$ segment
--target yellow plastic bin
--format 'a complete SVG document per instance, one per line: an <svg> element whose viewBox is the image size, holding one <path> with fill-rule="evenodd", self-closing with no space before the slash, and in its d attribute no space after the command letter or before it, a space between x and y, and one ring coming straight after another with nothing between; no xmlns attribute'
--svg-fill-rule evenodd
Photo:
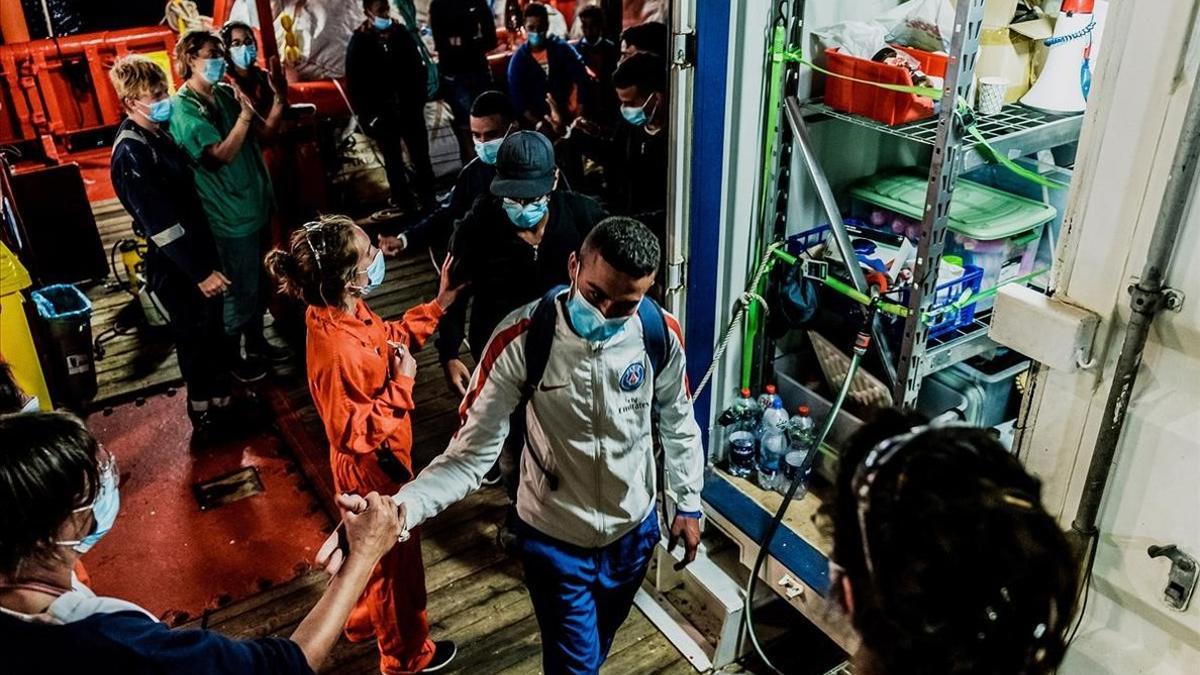
<svg viewBox="0 0 1200 675"><path fill-rule="evenodd" d="M25 300L21 292L32 285L32 280L16 256L0 241L0 358L9 364L18 385L29 395L36 396L42 410L51 410L51 400L30 329L24 305Z"/></svg>

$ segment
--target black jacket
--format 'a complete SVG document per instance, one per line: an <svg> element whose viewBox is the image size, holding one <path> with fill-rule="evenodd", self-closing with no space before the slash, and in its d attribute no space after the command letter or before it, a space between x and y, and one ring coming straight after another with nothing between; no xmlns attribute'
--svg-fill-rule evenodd
<svg viewBox="0 0 1200 675"><path fill-rule="evenodd" d="M495 167L475 158L464 167L458 175L450 196L449 203L430 214L405 231L408 249L421 249L431 246L441 248L445 246L453 231L456 222L467 215L478 196L489 194L490 185L496 174Z"/></svg>
<svg viewBox="0 0 1200 675"><path fill-rule="evenodd" d="M439 72L451 76L470 74L488 75L490 71L485 55L497 47L496 27L492 12L485 0L433 0L429 7L429 20L438 57Z"/></svg>
<svg viewBox="0 0 1200 675"><path fill-rule="evenodd" d="M613 137L605 138L591 135L578 128L572 132L570 140L580 152L600 163L604 170L606 184L605 207L615 214L637 218L650 227L662 241L664 234L666 209L668 198L668 129L663 128L656 134L648 134L644 127L637 127L623 121L617 124Z"/></svg>
<svg viewBox="0 0 1200 675"><path fill-rule="evenodd" d="M472 296L468 345L477 362L493 331L510 312L540 297L555 286L569 283L568 260L571 253L577 250L592 227L607 215L596 201L584 195L559 191L551 194L548 221L540 244L535 248L522 240L501 206L501 199L488 194L479 198L470 211L458 224L450 244L455 259L455 282L470 282L469 286L439 323L439 335L436 343L442 363L457 358L466 329L467 294Z"/></svg>
<svg viewBox="0 0 1200 675"><path fill-rule="evenodd" d="M171 281L198 284L219 268L215 242L194 182L191 160L166 131L150 132L127 119L119 126L111 157L111 179L118 198L133 219L135 233L146 238L149 247L146 262L150 285L154 288Z"/></svg>
<svg viewBox="0 0 1200 675"><path fill-rule="evenodd" d="M414 38L404 26L394 22L387 31L379 31L365 23L352 34L348 47L345 69L349 97L361 122L370 130L378 118L400 114L409 115L423 108L426 100L427 72Z"/></svg>

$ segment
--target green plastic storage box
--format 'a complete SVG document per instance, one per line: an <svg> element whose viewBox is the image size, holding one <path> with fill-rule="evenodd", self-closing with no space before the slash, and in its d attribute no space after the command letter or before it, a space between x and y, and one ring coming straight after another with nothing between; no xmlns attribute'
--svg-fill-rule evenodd
<svg viewBox="0 0 1200 675"><path fill-rule="evenodd" d="M1052 206L964 179L958 179L949 211L948 228L953 235L947 242L946 253L960 255L965 263L984 269L981 287L984 291L1033 273L1044 224L1056 218L1057 210ZM868 221L892 223L895 216L919 222L923 215L927 186L927 176L908 172L888 172L865 179L851 189L851 195L864 206L856 210ZM989 309L994 303L994 297L980 299L977 310Z"/></svg>

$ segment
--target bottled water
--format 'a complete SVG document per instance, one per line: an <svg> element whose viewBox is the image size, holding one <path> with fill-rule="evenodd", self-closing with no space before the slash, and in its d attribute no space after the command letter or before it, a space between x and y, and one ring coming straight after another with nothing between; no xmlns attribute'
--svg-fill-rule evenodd
<svg viewBox="0 0 1200 675"><path fill-rule="evenodd" d="M789 421L787 412L778 396L775 396L769 408L763 411L760 424L757 430L757 434L761 440L767 431L773 429L777 429L781 431L785 431Z"/></svg>
<svg viewBox="0 0 1200 675"><path fill-rule="evenodd" d="M756 441L753 432L741 430L734 430L729 437L729 473L737 477L750 478L755 472Z"/></svg>
<svg viewBox="0 0 1200 675"><path fill-rule="evenodd" d="M781 463L787 450L787 441L785 432L783 428L771 426L765 428L760 444L757 472L757 482L760 487L767 490L776 490L781 482Z"/></svg>
<svg viewBox="0 0 1200 675"><path fill-rule="evenodd" d="M788 442L787 451L782 468L784 475L778 486L780 490L786 492L791 481L801 481L801 485L796 489L795 498L802 498L806 492L807 477L814 455L816 437L815 423L811 416L809 406L800 406L796 415L792 417L788 424L787 435Z"/></svg>
<svg viewBox="0 0 1200 675"><path fill-rule="evenodd" d="M759 421L758 406L749 389L741 389L740 396L723 417L722 423L727 425L729 432L727 452L729 472L735 476L748 478L754 475L757 462L757 444L756 431Z"/></svg>
<svg viewBox="0 0 1200 675"><path fill-rule="evenodd" d="M764 393L760 394L757 400L759 411L764 412L772 408L774 401L781 400L777 393L776 385L770 384L766 385Z"/></svg>
<svg viewBox="0 0 1200 675"><path fill-rule="evenodd" d="M763 412L759 428L758 485L764 489L776 489L780 480L780 464L787 450L786 428L788 421L788 416L781 400L771 391L773 387L767 390L771 398L770 407Z"/></svg>

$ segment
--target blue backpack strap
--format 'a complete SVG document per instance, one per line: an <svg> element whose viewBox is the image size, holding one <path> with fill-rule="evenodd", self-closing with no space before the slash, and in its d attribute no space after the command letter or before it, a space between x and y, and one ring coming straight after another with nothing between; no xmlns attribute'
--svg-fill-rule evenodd
<svg viewBox="0 0 1200 675"><path fill-rule="evenodd" d="M664 312L655 301L648 297L644 297L638 308L638 316L642 325L644 348L649 358L654 377L661 373L667 362L670 353L669 344L668 328Z"/></svg>

